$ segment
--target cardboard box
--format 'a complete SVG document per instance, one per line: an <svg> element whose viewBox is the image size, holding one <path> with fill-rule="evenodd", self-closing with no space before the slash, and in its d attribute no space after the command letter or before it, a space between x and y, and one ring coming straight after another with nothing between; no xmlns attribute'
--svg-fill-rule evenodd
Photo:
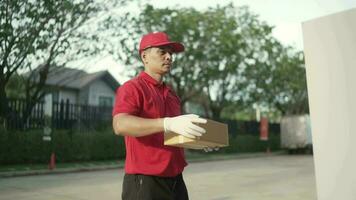
<svg viewBox="0 0 356 200"><path fill-rule="evenodd" d="M178 134L172 133L165 133L164 144L167 145L181 147L191 149L202 149L205 147L224 147L229 145L228 140L228 126L225 124L211 120L207 120L207 124L199 124L199 126L205 129L206 131L207 132L200 137L196 137L195 139L188 138L184 136Z"/></svg>

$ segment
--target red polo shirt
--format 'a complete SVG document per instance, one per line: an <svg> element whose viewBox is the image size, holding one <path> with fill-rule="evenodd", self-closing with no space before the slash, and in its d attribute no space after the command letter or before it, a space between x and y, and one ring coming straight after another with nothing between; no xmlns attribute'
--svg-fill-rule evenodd
<svg viewBox="0 0 356 200"><path fill-rule="evenodd" d="M113 110L113 116L119 113L125 113L144 118L155 118L170 117L180 115L180 100L172 90L163 83L161 84L154 79L145 72L141 72L138 76L133 79L128 81L118 88L116 96L115 103ZM184 155L184 150L181 148L166 146L164 144L164 136L162 131L151 135L140 137L125 136L126 153L125 172L129 174L141 174L168 177L172 177L181 173L187 164Z"/></svg>

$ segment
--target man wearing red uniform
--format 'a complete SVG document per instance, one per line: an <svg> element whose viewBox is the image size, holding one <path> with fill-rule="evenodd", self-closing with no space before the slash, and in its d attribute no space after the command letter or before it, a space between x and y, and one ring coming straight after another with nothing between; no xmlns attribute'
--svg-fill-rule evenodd
<svg viewBox="0 0 356 200"><path fill-rule="evenodd" d="M143 63L145 70L136 77L123 84L117 91L115 103L113 110L113 126L115 134L125 136L126 153L125 172L123 184L122 199L153 200L153 199L172 200L184 200L188 199L188 193L182 175L186 163L183 148L164 146L164 132L174 132L192 138L203 135L206 131L196 124L205 123L207 121L194 114L185 115L181 115L180 101L172 89L167 86L163 81L164 74L169 73L172 63L172 53L184 52L184 46L180 43L170 41L167 35L164 32L148 33L142 37L139 48L139 53Z"/></svg>

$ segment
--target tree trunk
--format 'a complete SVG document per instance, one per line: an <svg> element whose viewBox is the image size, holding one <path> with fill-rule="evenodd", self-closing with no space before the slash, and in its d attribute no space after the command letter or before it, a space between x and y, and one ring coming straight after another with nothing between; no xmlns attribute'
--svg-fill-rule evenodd
<svg viewBox="0 0 356 200"><path fill-rule="evenodd" d="M205 103L202 104L204 109L204 115L206 115L202 117L211 118L212 117L210 113L212 112L208 112L211 110L209 110L209 106Z"/></svg>
<svg viewBox="0 0 356 200"><path fill-rule="evenodd" d="M5 89L5 85L3 77L0 77L0 126L4 126L5 128L6 120L7 118L9 113L8 100L7 95Z"/></svg>
<svg viewBox="0 0 356 200"><path fill-rule="evenodd" d="M212 116L213 120L220 120L221 118L221 116L222 108L221 108L217 106L212 106L211 108Z"/></svg>
<svg viewBox="0 0 356 200"><path fill-rule="evenodd" d="M181 110L181 114L184 114L185 112L185 111L184 107L187 101L183 99L182 99L180 104L182 104L180 106Z"/></svg>

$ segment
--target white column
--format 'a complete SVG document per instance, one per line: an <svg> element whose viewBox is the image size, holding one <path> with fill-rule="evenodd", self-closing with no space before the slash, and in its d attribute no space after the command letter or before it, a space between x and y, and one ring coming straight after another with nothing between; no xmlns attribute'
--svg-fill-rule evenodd
<svg viewBox="0 0 356 200"><path fill-rule="evenodd" d="M44 112L45 116L50 117L52 116L52 111L53 101L52 94L50 93L48 94L46 94L44 100Z"/></svg>
<svg viewBox="0 0 356 200"><path fill-rule="evenodd" d="M303 23L304 49L305 53L309 99L311 118L312 134L314 149L314 155L318 200L356 200L356 133L355 129L356 121L356 17L356 9L352 9L347 11L323 17Z"/></svg>

